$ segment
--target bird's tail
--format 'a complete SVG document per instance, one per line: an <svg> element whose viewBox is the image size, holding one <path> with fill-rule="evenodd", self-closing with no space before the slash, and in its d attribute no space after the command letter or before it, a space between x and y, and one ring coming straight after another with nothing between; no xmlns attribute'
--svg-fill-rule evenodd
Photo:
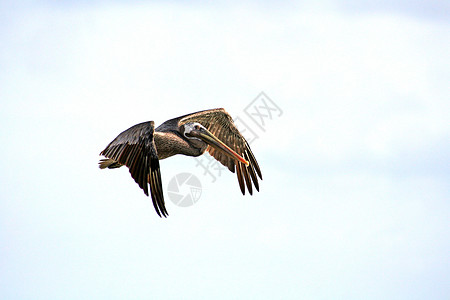
<svg viewBox="0 0 450 300"><path fill-rule="evenodd" d="M122 166L122 164L121 164L116 161L112 159L106 158L108 159L100 159L99 164L99 168L101 169L110 168L108 169L118 168Z"/></svg>

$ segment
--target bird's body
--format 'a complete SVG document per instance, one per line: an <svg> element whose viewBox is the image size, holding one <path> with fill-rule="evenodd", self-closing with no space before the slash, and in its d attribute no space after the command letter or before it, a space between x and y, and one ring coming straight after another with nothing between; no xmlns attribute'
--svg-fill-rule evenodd
<svg viewBox="0 0 450 300"><path fill-rule="evenodd" d="M259 186L256 174L262 179L261 171L247 142L235 126L231 117L224 109L212 109L182 116L166 121L155 129L153 120L135 125L118 135L100 154L107 158L100 160L99 165L101 169L108 168L117 168L125 165L129 168L131 175L148 197L148 184L150 184L150 191L156 212L160 215L167 216L162 189L159 161L177 154L181 154L189 156L199 156L207 151L232 172L236 171L241 191L245 195L245 184L250 194L252 194L252 184L259 192Z"/></svg>

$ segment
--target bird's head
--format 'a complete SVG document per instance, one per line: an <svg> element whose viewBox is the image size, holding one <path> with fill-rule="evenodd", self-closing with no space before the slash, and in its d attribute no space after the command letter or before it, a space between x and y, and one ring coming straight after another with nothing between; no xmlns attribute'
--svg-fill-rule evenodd
<svg viewBox="0 0 450 300"><path fill-rule="evenodd" d="M249 162L220 140L201 124L197 122L189 122L182 125L183 131L184 136L189 139L198 139L204 142L210 146L223 152L227 155L233 159L241 162L248 166Z"/></svg>
<svg viewBox="0 0 450 300"><path fill-rule="evenodd" d="M183 133L186 138L193 138L200 139L199 136L199 134L207 132L207 129L201 124L197 122L189 122L183 125L184 132Z"/></svg>

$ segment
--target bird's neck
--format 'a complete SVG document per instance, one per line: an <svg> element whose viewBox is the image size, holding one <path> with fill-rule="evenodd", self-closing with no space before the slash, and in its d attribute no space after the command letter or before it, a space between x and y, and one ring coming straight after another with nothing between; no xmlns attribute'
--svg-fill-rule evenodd
<svg viewBox="0 0 450 300"><path fill-rule="evenodd" d="M158 155L158 159L164 159L177 154L181 154L191 156L198 156L204 153L207 146L204 142L200 140L188 139L182 136L177 132L170 131L160 132L156 131L154 134L154 139Z"/></svg>

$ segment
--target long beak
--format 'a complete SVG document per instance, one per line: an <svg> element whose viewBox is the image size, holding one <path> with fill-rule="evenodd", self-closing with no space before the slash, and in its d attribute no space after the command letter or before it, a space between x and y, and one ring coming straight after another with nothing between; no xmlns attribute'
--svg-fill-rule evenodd
<svg viewBox="0 0 450 300"><path fill-rule="evenodd" d="M206 129L202 129L201 131L191 131L191 134L195 132L194 136L195 135L211 146L222 151L230 157L243 163L247 166L249 165L249 162L242 157L224 143L221 141L210 132Z"/></svg>

